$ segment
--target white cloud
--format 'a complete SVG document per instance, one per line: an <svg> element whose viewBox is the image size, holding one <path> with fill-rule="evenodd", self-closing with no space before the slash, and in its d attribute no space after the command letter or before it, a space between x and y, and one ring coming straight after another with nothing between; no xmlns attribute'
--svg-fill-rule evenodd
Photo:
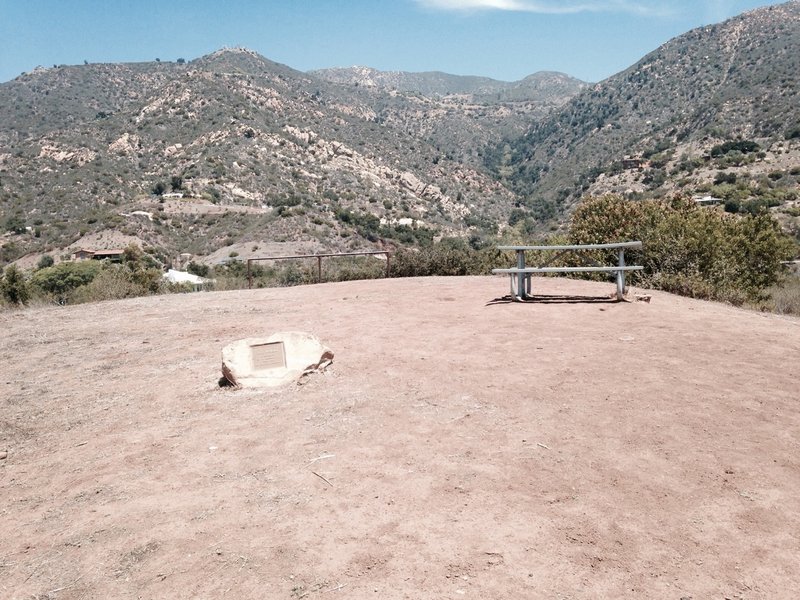
<svg viewBox="0 0 800 600"><path fill-rule="evenodd" d="M621 12L655 16L663 16L672 12L664 6L665 2L653 0L416 0L417 4L431 9L466 12L484 10L495 10L525 12L545 14L572 14L590 12Z"/></svg>

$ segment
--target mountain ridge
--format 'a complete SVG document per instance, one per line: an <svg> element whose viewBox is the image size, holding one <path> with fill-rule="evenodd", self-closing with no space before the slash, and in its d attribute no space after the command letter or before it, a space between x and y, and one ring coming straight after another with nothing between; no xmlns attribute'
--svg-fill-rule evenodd
<svg viewBox="0 0 800 600"><path fill-rule="evenodd" d="M456 75L439 71L417 72L395 71L383 71L364 66L354 66L312 70L309 74L337 83L363 86L399 92L417 92L425 95L442 96L468 95L476 99L501 101L506 100L544 100L542 93L555 94L559 92L568 95L590 85L567 74L553 71L539 71L516 81L505 81L493 79L488 77Z"/></svg>

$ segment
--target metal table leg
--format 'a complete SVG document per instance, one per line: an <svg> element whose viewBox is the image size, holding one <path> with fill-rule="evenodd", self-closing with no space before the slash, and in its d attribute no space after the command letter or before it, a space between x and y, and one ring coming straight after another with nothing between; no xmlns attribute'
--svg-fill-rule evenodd
<svg viewBox="0 0 800 600"><path fill-rule="evenodd" d="M525 274L522 272L518 273L517 289L518 295L520 299L524 299L527 297L526 290ZM525 259L524 250L517 250L517 269L525 269Z"/></svg>
<svg viewBox="0 0 800 600"><path fill-rule="evenodd" d="M625 286L625 271L621 269L617 272L617 300L622 300L624 296ZM618 267L625 267L624 249L620 248L618 251Z"/></svg>

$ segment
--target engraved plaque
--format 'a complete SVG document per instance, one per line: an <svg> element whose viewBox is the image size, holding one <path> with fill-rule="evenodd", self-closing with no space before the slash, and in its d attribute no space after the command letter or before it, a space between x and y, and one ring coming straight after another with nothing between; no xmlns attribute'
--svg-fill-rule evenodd
<svg viewBox="0 0 800 600"><path fill-rule="evenodd" d="M266 370L286 367L286 362L285 351L283 342L275 342L273 343L260 344L250 346L252 361L253 370Z"/></svg>

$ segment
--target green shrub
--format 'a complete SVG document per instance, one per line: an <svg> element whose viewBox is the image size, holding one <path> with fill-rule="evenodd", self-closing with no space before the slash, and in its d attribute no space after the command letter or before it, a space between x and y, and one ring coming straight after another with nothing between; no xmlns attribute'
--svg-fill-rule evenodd
<svg viewBox="0 0 800 600"><path fill-rule="evenodd" d="M493 247L487 247L476 249L460 238L444 238L438 242L419 250L409 249L401 249L392 258L390 269L390 277L397 277L434 276L438 275L449 276L489 274L493 268L499 264L501 253Z"/></svg>
<svg viewBox="0 0 800 600"><path fill-rule="evenodd" d="M644 265L644 271L631 273L630 282L693 297L721 300L739 304L764 298L767 289L780 279L781 261L792 257L797 249L789 237L782 233L777 222L766 212L741 216L699 207L689 199L630 201L614 195L587 199L574 212L569 231L570 242L580 244L641 240L644 247L640 252L631 253L629 261ZM609 256L597 255L594 260L608 262Z"/></svg>
<svg viewBox="0 0 800 600"><path fill-rule="evenodd" d="M137 297L148 295L160 290L162 279L159 272L157 272L158 279L154 281L150 278L134 277L132 271L124 265L118 265L108 264L97 274L91 282L74 290L70 298L71 303L80 303Z"/></svg>
<svg viewBox="0 0 800 600"><path fill-rule="evenodd" d="M27 303L29 299L29 294L28 287L23 274L15 265L10 265L5 270L0 280L0 294L5 301L13 305L23 305Z"/></svg>
<svg viewBox="0 0 800 600"><path fill-rule="evenodd" d="M33 274L30 279L31 291L43 297L61 304L79 303L152 294L163 290L163 282L162 273L154 258L143 252L139 247L132 245L126 248L123 254L122 264L112 264L100 261L62 262L57 265L40 269Z"/></svg>
<svg viewBox="0 0 800 600"><path fill-rule="evenodd" d="M731 152L739 152L743 154L746 154L759 151L760 147L757 143L749 140L740 140L736 141L730 141L714 146L710 151L710 157L719 157L727 154Z"/></svg>
<svg viewBox="0 0 800 600"><path fill-rule="evenodd" d="M40 259L37 264L37 269L41 269L50 267L54 265L54 258L50 255L43 255Z"/></svg>
<svg viewBox="0 0 800 600"><path fill-rule="evenodd" d="M36 271L31 278L31 285L43 295L61 304L65 304L70 300L70 296L74 290L91 282L101 270L103 265L97 261L84 261L80 262L64 262L57 265Z"/></svg>
<svg viewBox="0 0 800 600"><path fill-rule="evenodd" d="M187 266L187 272L202 277L208 277L210 271L210 267L208 265L191 261Z"/></svg>

